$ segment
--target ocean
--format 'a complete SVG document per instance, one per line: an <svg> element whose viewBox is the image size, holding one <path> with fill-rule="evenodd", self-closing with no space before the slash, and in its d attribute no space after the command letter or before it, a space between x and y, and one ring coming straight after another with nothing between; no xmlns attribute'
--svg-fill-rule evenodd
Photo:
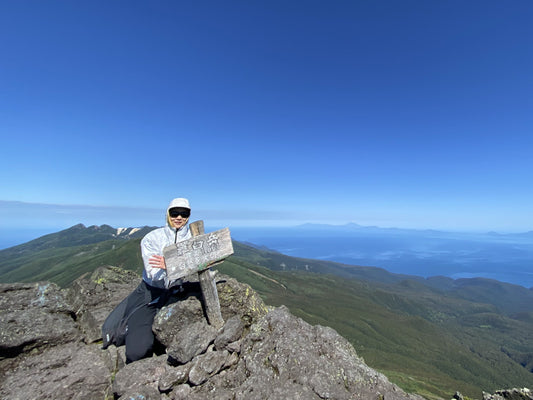
<svg viewBox="0 0 533 400"><path fill-rule="evenodd" d="M62 229L46 228L25 228L21 229L5 228L0 228L0 250L21 244L25 243L32 240L50 233L55 233Z"/></svg>
<svg viewBox="0 0 533 400"><path fill-rule="evenodd" d="M264 246L290 256L336 261L352 265L371 266L385 268L388 272L426 277L433 276L446 276L454 279L480 277L488 278L533 288L533 238L532 234L512 235L457 233L426 231L392 230L382 229L345 231L292 229L284 228L273 230L254 230L250 228L232 229L232 237L237 240Z"/></svg>

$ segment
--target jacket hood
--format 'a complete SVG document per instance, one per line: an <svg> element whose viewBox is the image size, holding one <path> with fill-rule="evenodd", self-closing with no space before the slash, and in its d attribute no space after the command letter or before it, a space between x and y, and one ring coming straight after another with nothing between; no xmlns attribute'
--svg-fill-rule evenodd
<svg viewBox="0 0 533 400"><path fill-rule="evenodd" d="M169 216L169 210L176 207L183 208L191 209L188 199L184 198L174 198L169 204L166 211L166 226L172 230L172 231L176 232L176 228L172 227ZM178 230L179 231L184 231L185 235L188 231L188 224L187 224Z"/></svg>

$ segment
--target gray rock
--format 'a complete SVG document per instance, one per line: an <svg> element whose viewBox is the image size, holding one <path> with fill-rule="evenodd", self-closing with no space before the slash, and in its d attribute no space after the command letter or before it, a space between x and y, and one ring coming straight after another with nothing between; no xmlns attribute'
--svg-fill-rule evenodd
<svg viewBox="0 0 533 400"><path fill-rule="evenodd" d="M212 376L206 381L206 375L198 379L193 373L193 368L189 376L189 381L196 384L201 381L201 385L192 387L189 399L217 399L221 398L250 399L284 398L297 399L383 399L394 400L421 399L421 397L409 395L391 383L381 374L366 366L349 343L332 329L319 326L312 326L289 313L285 306L271 311L258 323L251 326L249 332L242 340L241 356L232 367ZM215 351L196 358L211 356L221 352Z"/></svg>
<svg viewBox="0 0 533 400"><path fill-rule="evenodd" d="M31 284L0 284L0 358L14 357L21 353L29 351L35 348L50 347L55 345L78 340L80 336L73 318L72 308L67 302L63 294L57 285L47 282Z"/></svg>
<svg viewBox="0 0 533 400"><path fill-rule="evenodd" d="M188 364L189 365L182 365L175 368L168 369L159 379L158 388L160 392L165 393L171 391L175 387L186 383L188 379L190 368L191 370L192 365Z"/></svg>
<svg viewBox="0 0 533 400"><path fill-rule="evenodd" d="M113 376L121 369L125 366L126 363L125 346L117 347L112 345L103 351L102 356L106 365L110 372Z"/></svg>
<svg viewBox="0 0 533 400"><path fill-rule="evenodd" d="M170 397L173 400L188 400L190 399L191 391L191 387L187 384L182 384L177 387L171 392Z"/></svg>
<svg viewBox="0 0 533 400"><path fill-rule="evenodd" d="M193 385L197 386L205 382L211 377L219 372L226 364L230 356L229 352L225 350L221 351L210 351L195 358L193 365L189 373L189 382Z"/></svg>
<svg viewBox="0 0 533 400"><path fill-rule="evenodd" d="M173 338L173 340L167 349L167 353L171 362L174 364L184 364L190 361L196 356L205 352L209 346L215 339L217 332L215 328L209 325L204 321L186 323L181 330Z"/></svg>
<svg viewBox="0 0 533 400"><path fill-rule="evenodd" d="M247 327L260 320L269 310L260 297L249 285L241 283L234 279L221 274L217 276L217 287L221 308L222 315L225 321L235 316L239 316Z"/></svg>
<svg viewBox="0 0 533 400"><path fill-rule="evenodd" d="M110 374L101 356L101 351L97 345L88 345L78 342L50 348L38 354L29 354L13 369L6 372L2 379L0 390L0 398L5 399L29 400L34 399L88 399L101 400L109 396Z"/></svg>
<svg viewBox="0 0 533 400"><path fill-rule="evenodd" d="M533 393L529 388L525 388L517 389L519 388L514 388L509 390L499 390L492 394L483 392L483 400L533 400Z"/></svg>
<svg viewBox="0 0 533 400"><path fill-rule="evenodd" d="M238 341L242 336L244 328L244 324L239 316L234 316L228 319L222 329L222 331L216 338L214 343L217 350L222 350L227 348L229 344Z"/></svg>
<svg viewBox="0 0 533 400"><path fill-rule="evenodd" d="M64 293L56 284L48 282L38 282L36 283L22 283L0 284L0 309L4 310L9 309L10 311L23 310L34 307L45 309L49 312L54 313L71 313L73 310L72 306L68 301Z"/></svg>
<svg viewBox="0 0 533 400"><path fill-rule="evenodd" d="M181 331L187 329L192 324L197 322L207 324L203 311L201 301L196 297L192 296L162 308L155 317L153 326L153 330L156 337L163 345L170 346L176 337L181 337Z"/></svg>
<svg viewBox="0 0 533 400"><path fill-rule="evenodd" d="M121 400L161 400L162 396L159 391L151 387L137 387L126 390L123 395L118 398Z"/></svg>
<svg viewBox="0 0 533 400"><path fill-rule="evenodd" d="M294 395L308 396L310 389L318 398L349 399L356 395L370 399L387 394L387 400L418 398L409 396L389 382L386 377L365 365L357 355L351 344L330 328L310 325L289 313L287 307L281 307L269 313L252 331L244 340L242 347L242 359L248 374L256 380L251 388L269 397L276 396L272 391L283 381ZM248 384L236 392L243 398L250 394Z"/></svg>
<svg viewBox="0 0 533 400"><path fill-rule="evenodd" d="M113 385L113 393L120 398L130 391L148 387L154 389L159 393L159 382L162 377L167 376L171 367L166 362L166 355L144 359L125 365L122 369L117 372Z"/></svg>
<svg viewBox="0 0 533 400"><path fill-rule="evenodd" d="M241 346L242 340L240 340L226 344L224 348L230 352L235 353L240 353L241 351Z"/></svg>
<svg viewBox="0 0 533 400"><path fill-rule="evenodd" d="M79 278L73 282L66 292L66 296L76 315L78 324L83 335L86 343L90 343L95 342L101 339L101 326L111 311L126 297L131 293L140 282L140 277L131 271L127 271L116 267L100 267L93 272L90 276L87 274Z"/></svg>

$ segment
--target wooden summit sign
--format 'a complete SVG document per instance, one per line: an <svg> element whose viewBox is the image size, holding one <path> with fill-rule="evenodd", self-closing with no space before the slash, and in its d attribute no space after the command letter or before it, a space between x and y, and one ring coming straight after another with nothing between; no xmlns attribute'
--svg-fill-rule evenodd
<svg viewBox="0 0 533 400"><path fill-rule="evenodd" d="M227 227L210 233L194 236L190 239L176 243L164 248L163 253L166 265L168 278L172 281L184 277L193 273L202 271L208 268L213 264L224 259L233 254L233 248L229 230Z"/></svg>

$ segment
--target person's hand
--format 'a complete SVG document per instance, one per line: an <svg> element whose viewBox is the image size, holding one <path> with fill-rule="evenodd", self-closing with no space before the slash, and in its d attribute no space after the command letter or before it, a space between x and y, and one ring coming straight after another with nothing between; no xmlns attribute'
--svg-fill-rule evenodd
<svg viewBox="0 0 533 400"><path fill-rule="evenodd" d="M155 255L154 255L149 258L149 263L152 268L166 269L166 265L165 260L163 256Z"/></svg>

